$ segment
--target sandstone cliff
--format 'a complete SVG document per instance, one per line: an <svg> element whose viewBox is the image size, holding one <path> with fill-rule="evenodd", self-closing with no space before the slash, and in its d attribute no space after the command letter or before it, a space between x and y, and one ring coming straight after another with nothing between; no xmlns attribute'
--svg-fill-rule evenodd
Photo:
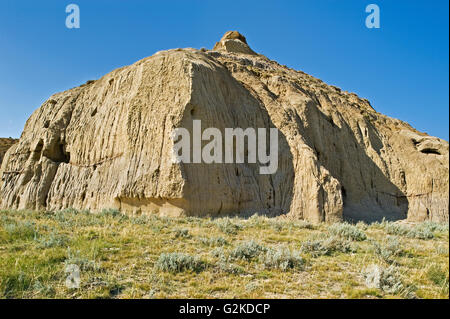
<svg viewBox="0 0 450 319"><path fill-rule="evenodd" d="M50 210L70 207L95 210L113 207L132 213L157 213L165 215L208 215L260 213L274 215L282 214L315 222L340 220L344 218L359 220L399 219L448 221L449 163L447 142L417 131L406 123L377 113L367 100L329 85L302 72L290 69L253 52L238 32L228 32L212 50L178 49L159 52L132 65L113 71L98 80L53 96L34 112L26 124L20 141L8 150L1 167L0 206L4 208ZM222 131L228 127L279 128L279 170L273 175L259 175L257 164L200 164L172 163L172 130L177 127L192 129L192 119L201 119L203 127L216 127Z"/></svg>
<svg viewBox="0 0 450 319"><path fill-rule="evenodd" d="M17 142L17 140L12 138L0 138L0 166L1 164L4 156L6 152L13 144Z"/></svg>

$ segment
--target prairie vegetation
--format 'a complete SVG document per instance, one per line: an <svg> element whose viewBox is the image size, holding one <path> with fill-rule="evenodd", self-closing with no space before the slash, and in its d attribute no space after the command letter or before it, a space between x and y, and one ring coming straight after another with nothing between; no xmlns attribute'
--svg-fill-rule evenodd
<svg viewBox="0 0 450 319"><path fill-rule="evenodd" d="M449 226L429 222L413 225L402 223L385 222L368 225L363 223L351 224L346 223L313 225L303 221L293 221L255 216L247 219L229 218L212 219L204 218L169 218L150 216L126 216L115 210L106 210L97 214L69 209L55 212L0 211L0 298L449 298ZM76 265L80 272L79 288L70 288L66 285L68 265Z"/></svg>

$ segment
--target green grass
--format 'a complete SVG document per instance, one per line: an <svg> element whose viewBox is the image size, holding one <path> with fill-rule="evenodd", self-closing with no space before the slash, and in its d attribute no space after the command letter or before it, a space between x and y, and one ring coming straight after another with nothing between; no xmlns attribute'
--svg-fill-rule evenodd
<svg viewBox="0 0 450 319"><path fill-rule="evenodd" d="M201 218L172 218L149 216L129 217L111 209L97 214L70 209L56 212L0 211L0 298L449 298L449 240L448 225L425 223L412 226L386 222L371 225L359 224L312 225L303 221L290 221L280 218L271 219L255 216L248 219L228 218L217 219ZM80 270L80 288L68 288L66 268L74 265Z"/></svg>

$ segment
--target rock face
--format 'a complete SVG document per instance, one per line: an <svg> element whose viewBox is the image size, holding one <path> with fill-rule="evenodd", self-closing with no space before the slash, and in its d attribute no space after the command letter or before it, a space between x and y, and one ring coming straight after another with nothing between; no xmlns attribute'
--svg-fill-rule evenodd
<svg viewBox="0 0 450 319"><path fill-rule="evenodd" d="M229 52L245 54L256 55L256 54L248 45L245 37L236 31L227 31L224 35L220 41L215 44L213 51L221 51L223 50Z"/></svg>
<svg viewBox="0 0 450 319"><path fill-rule="evenodd" d="M134 64L111 72L98 80L53 96L34 112L26 124L20 141L8 150L1 167L0 204L1 208L52 210L67 208L99 210L114 207L130 213L158 213L164 215L192 215L253 214L284 215L316 222L346 219L371 221L383 219L399 219L448 221L449 197L449 147L446 141L418 132L406 123L377 113L367 100L329 85L302 72L290 69L253 52L242 35L237 32L227 32L213 50L177 49L157 53ZM194 164L172 162L174 128L187 128L191 133L194 119L201 119L203 128L214 127L222 131L226 128L277 128L279 132L279 156L277 173L270 175L260 175L257 164Z"/></svg>
<svg viewBox="0 0 450 319"><path fill-rule="evenodd" d="M1 164L4 156L6 152L13 144L17 142L17 140L12 138L0 138L0 166Z"/></svg>

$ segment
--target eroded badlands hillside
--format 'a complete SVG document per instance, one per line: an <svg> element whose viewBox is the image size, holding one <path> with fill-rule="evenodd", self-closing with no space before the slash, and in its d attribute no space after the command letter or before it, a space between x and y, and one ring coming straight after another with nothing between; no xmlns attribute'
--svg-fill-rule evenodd
<svg viewBox="0 0 450 319"><path fill-rule="evenodd" d="M398 219L448 221L449 197L449 162L447 142L417 131L405 122L385 116L375 111L367 100L325 83L302 72L290 69L252 51L243 36L236 32L228 32L212 50L178 49L159 52L132 65L113 71L98 80L52 96L28 119L21 138L6 154L1 169L1 208L51 210L69 207L96 210L113 207L132 213L158 213L164 215L195 215L252 214L285 215L314 222L340 220L344 218L363 220ZM271 175L260 175L258 164L192 164L172 162L173 128L182 127L191 131L194 119L201 119L203 128L276 128L280 131L278 171Z"/></svg>

